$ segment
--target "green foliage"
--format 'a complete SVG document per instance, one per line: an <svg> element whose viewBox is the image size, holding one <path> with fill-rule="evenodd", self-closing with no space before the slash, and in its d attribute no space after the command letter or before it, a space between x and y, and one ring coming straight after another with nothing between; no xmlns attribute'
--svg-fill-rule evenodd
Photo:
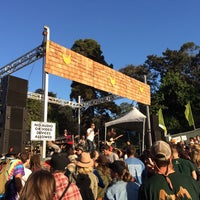
<svg viewBox="0 0 200 200"><path fill-rule="evenodd" d="M164 52L162 57L152 56L148 56L145 66L149 69L155 78L159 83L157 88L152 95L152 99L151 112L155 114L159 108L163 108L163 114L165 119L165 123L168 129L172 133L183 131L190 129L188 126L184 115L185 105L189 99L193 104L197 104L194 108L194 113L199 112L200 109L198 101L200 97L200 91L198 85L200 84L199 80L200 76L199 72L200 66L199 46L197 46L193 43L186 43L178 50L170 50L168 49ZM197 124L199 124L199 120L196 120Z"/></svg>

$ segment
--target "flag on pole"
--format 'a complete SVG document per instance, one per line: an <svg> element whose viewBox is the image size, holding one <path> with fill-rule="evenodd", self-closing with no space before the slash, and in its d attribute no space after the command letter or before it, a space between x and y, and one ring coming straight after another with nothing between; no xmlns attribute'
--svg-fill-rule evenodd
<svg viewBox="0 0 200 200"><path fill-rule="evenodd" d="M185 105L186 109L185 107L185 116L189 124L189 126L194 126L195 125L194 122L193 116L191 108L190 101L186 104L188 105Z"/></svg>
<svg viewBox="0 0 200 200"><path fill-rule="evenodd" d="M163 119L162 109L160 108L158 112L158 117L159 127L163 129L164 131L165 136L167 133L167 129L165 125L164 118Z"/></svg>

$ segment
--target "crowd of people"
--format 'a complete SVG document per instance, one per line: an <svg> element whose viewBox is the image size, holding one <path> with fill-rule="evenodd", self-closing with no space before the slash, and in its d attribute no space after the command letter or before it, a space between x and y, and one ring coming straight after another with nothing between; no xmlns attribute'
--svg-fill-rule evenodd
<svg viewBox="0 0 200 200"><path fill-rule="evenodd" d="M86 137L80 138L79 142L75 145L71 142L69 148L54 152L51 157L44 160L40 157L40 154L33 154L29 152L22 152L17 154L13 151L6 154L1 160L0 171L5 173L5 178L7 182L3 183L4 187L0 192L0 200L6 200L75 200L164 200L168 199L173 200L200 200L200 141L190 137L190 143L186 144L182 142L168 142L160 140L153 143L150 149L146 149L141 155L137 155L135 146L128 142L122 150L106 143L101 145L100 149L96 149L93 143L95 135L93 123L91 126L87 133ZM91 140L88 143L87 139Z"/></svg>

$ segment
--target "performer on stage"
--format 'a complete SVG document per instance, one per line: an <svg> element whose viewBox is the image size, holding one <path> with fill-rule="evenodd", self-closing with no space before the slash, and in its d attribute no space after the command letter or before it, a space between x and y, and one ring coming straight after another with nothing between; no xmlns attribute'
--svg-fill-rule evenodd
<svg viewBox="0 0 200 200"><path fill-rule="evenodd" d="M87 138L88 150L90 153L93 149L94 151L94 138L98 133L99 132L95 133L95 125L93 122L90 127L90 128L87 129Z"/></svg>

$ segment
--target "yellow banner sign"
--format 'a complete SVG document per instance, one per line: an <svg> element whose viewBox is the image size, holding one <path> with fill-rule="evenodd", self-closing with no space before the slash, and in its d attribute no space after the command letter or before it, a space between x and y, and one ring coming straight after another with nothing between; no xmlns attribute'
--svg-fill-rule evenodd
<svg viewBox="0 0 200 200"><path fill-rule="evenodd" d="M100 90L108 92L126 98L148 105L150 105L150 86L144 83L125 75L124 74L92 60L75 52L64 47L51 41L47 41L46 51L46 55L45 72L52 74L93 87Z"/></svg>

